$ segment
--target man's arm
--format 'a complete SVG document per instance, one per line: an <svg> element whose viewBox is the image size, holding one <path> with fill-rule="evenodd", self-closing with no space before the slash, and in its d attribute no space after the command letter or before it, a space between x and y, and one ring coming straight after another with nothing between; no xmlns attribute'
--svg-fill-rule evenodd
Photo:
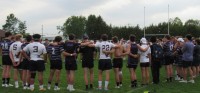
<svg viewBox="0 0 200 93"><path fill-rule="evenodd" d="M146 48L142 48L138 43L137 45L138 49L143 52L146 52L149 48L150 47L149 44Z"/></svg>

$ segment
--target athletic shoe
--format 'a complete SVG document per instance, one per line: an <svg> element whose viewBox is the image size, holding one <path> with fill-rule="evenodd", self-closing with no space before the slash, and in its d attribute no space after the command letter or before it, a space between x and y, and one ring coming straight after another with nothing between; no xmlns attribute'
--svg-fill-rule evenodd
<svg viewBox="0 0 200 93"><path fill-rule="evenodd" d="M119 86L115 86L116 89L119 89L121 87Z"/></svg>
<svg viewBox="0 0 200 93"><path fill-rule="evenodd" d="M45 88L41 88L38 90L42 91L46 91L46 89Z"/></svg>
<svg viewBox="0 0 200 93"><path fill-rule="evenodd" d="M30 88L31 91L34 91L34 88Z"/></svg>
<svg viewBox="0 0 200 93"><path fill-rule="evenodd" d="M108 88L104 88L105 92L106 91L110 90Z"/></svg>
<svg viewBox="0 0 200 93"><path fill-rule="evenodd" d="M191 80L187 82L194 83L196 82L194 80Z"/></svg>
<svg viewBox="0 0 200 93"><path fill-rule="evenodd" d="M75 90L72 86L69 90L70 92L75 91Z"/></svg>
<svg viewBox="0 0 200 93"><path fill-rule="evenodd" d="M187 80L181 80L183 81L178 81L181 83L187 83Z"/></svg>
<svg viewBox="0 0 200 93"><path fill-rule="evenodd" d="M102 87L98 87L97 90L102 90Z"/></svg>
<svg viewBox="0 0 200 93"><path fill-rule="evenodd" d="M5 84L5 87L13 87L13 85L11 84Z"/></svg>
<svg viewBox="0 0 200 93"><path fill-rule="evenodd" d="M56 91L61 89L58 87L54 87L55 92Z"/></svg>
<svg viewBox="0 0 200 93"><path fill-rule="evenodd" d="M2 87L5 87L6 84L2 84Z"/></svg>
<svg viewBox="0 0 200 93"><path fill-rule="evenodd" d="M28 88L25 86L22 88L25 90Z"/></svg>
<svg viewBox="0 0 200 93"><path fill-rule="evenodd" d="M19 88L19 86L16 82L15 87L15 88Z"/></svg>
<svg viewBox="0 0 200 93"><path fill-rule="evenodd" d="M48 84L47 89L50 90L51 89L51 85Z"/></svg>

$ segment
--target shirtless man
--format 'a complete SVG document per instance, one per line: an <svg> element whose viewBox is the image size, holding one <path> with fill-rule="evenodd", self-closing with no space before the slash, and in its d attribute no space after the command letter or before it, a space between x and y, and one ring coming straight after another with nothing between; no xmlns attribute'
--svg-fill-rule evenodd
<svg viewBox="0 0 200 93"><path fill-rule="evenodd" d="M124 49L122 45L121 45L119 41L118 43L118 36L117 38L116 36L112 38L113 44L115 44L115 45L119 47L112 50L114 50L113 66L115 74L116 86L115 88L120 88L121 85L122 87L122 74L123 60L123 55Z"/></svg>

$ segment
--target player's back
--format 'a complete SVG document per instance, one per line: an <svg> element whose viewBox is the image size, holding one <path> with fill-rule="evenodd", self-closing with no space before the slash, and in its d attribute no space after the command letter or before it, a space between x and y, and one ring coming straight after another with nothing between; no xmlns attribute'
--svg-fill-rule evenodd
<svg viewBox="0 0 200 93"><path fill-rule="evenodd" d="M49 44L51 45L47 46L47 51L50 56L50 60L61 60L61 54L63 50L63 49L62 45L57 45Z"/></svg>
<svg viewBox="0 0 200 93"><path fill-rule="evenodd" d="M46 53L46 49L44 45L39 42L34 42L29 44L25 47L25 51L26 49L30 54L31 61L32 60L43 60L42 55Z"/></svg>
<svg viewBox="0 0 200 93"><path fill-rule="evenodd" d="M19 41L17 41L13 43L12 44L10 47L10 52L12 52L13 56L15 61L19 61L19 56L22 49L21 48L22 43Z"/></svg>
<svg viewBox="0 0 200 93"><path fill-rule="evenodd" d="M8 39L4 39L1 43L2 55L9 55L9 50L10 46L13 42L12 41Z"/></svg>
<svg viewBox="0 0 200 93"><path fill-rule="evenodd" d="M104 41L97 43L95 46L100 48L100 59L110 59L110 55L107 55L102 52L105 51L110 51L112 47L113 48L115 45L114 44L107 41Z"/></svg>

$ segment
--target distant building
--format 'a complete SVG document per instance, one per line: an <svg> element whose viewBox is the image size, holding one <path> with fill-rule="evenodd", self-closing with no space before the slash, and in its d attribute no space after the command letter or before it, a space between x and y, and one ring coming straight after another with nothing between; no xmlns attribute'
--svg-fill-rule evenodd
<svg viewBox="0 0 200 93"><path fill-rule="evenodd" d="M5 31L0 29L0 42L5 36Z"/></svg>

